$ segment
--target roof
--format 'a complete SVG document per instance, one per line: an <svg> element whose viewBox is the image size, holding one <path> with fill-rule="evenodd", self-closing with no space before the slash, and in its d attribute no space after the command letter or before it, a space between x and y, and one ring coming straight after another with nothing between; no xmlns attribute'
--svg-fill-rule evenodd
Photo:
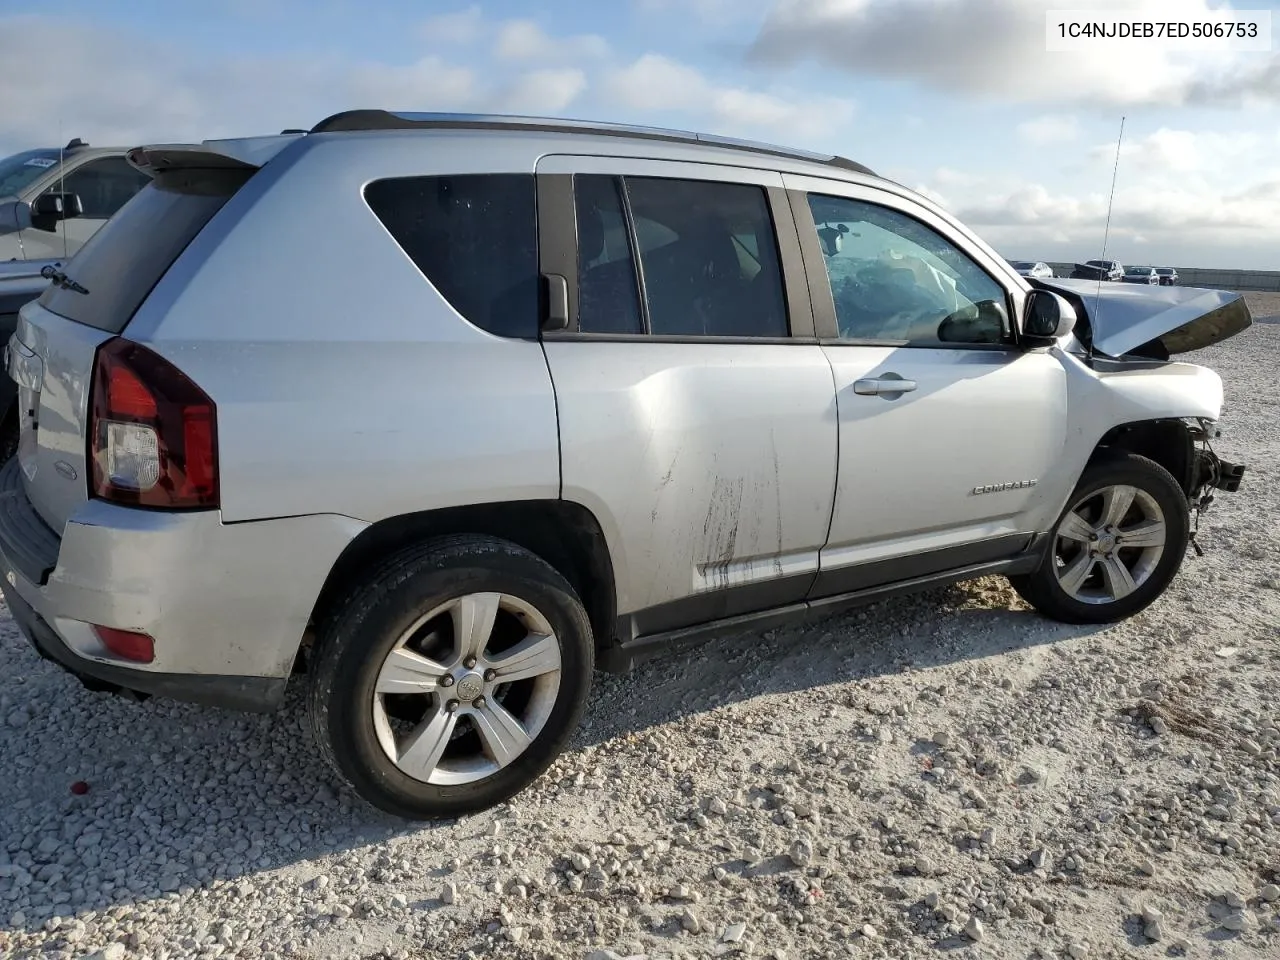
<svg viewBox="0 0 1280 960"><path fill-rule="evenodd" d="M396 112L377 109L359 109L337 113L317 123L309 132L313 134L350 131L447 129L494 130L575 133L690 144L697 144L819 163L870 176L877 176L864 165L839 155L824 154L787 147L702 133L644 126L556 118L504 115L446 113Z"/></svg>

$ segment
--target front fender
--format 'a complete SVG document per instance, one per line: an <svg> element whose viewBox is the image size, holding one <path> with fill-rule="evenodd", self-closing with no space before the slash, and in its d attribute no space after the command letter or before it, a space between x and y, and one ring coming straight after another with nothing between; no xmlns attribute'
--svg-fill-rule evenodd
<svg viewBox="0 0 1280 960"><path fill-rule="evenodd" d="M1222 377L1209 368L1182 362L1087 360L1065 351L1060 356L1067 375L1068 428L1060 468L1050 480L1040 501L1041 513L1034 518L1036 529L1048 529L1056 520L1100 441L1116 427L1158 420L1201 419L1216 421L1220 416L1223 403Z"/></svg>

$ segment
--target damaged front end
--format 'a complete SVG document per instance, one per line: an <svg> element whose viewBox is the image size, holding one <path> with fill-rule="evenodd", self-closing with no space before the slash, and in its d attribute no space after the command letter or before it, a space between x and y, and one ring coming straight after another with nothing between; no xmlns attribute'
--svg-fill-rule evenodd
<svg viewBox="0 0 1280 960"><path fill-rule="evenodd" d="M1134 285L1100 281L1037 278L1028 280L1034 286L1060 294L1070 301L1084 323L1077 325L1077 336L1090 352L1112 358L1137 357L1145 359L1168 360L1172 355L1202 349L1240 333L1252 324L1252 315L1245 297L1238 292L1187 287Z"/></svg>
<svg viewBox="0 0 1280 960"><path fill-rule="evenodd" d="M1203 551L1196 539L1200 517L1210 508L1215 498L1215 491L1238 492L1246 467L1220 458L1212 448L1211 441L1221 436L1221 432L1214 422L1206 419L1196 419L1187 423L1189 434L1194 445L1190 484L1188 491L1189 503L1194 516L1194 526L1189 543L1198 556L1203 556Z"/></svg>

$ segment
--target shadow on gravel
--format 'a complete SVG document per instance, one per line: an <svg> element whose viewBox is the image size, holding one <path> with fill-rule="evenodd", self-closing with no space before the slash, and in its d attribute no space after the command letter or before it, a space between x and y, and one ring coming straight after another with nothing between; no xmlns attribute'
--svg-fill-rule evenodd
<svg viewBox="0 0 1280 960"><path fill-rule="evenodd" d="M253 875L261 892L265 873L316 858L412 836L429 844L434 832L450 830L443 851L485 831L490 816L432 824L408 824L377 813L340 787L313 747L297 682L281 712L270 716L231 713L154 700L138 703L86 691L73 679L31 653L7 617L0 613L0 662L11 667L0 690L0 743L23 744L0 762L0 943L6 931L37 929L49 918L205 890L215 881ZM981 584L891 600L818 622L715 640L649 661L625 677L598 675L595 691L570 750L761 696L797 692L1048 644L1088 632L1049 623L1029 613L972 605L984 590ZM394 848L375 853L369 879L397 871ZM88 784L88 793L74 797L69 788L77 780ZM234 884L222 896L235 900ZM307 882L311 873L287 882Z"/></svg>

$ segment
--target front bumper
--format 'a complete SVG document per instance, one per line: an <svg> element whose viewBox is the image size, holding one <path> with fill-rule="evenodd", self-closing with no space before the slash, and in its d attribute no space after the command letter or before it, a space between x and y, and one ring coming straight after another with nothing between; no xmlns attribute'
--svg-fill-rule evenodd
<svg viewBox="0 0 1280 960"><path fill-rule="evenodd" d="M0 471L0 585L16 622L41 653L89 684L238 709L269 710L279 705L316 598L342 550L367 525L346 517L323 515L224 524L216 511L174 513L136 509L89 499L72 514L59 535L45 524L26 497L16 457ZM155 659L147 665L125 660L108 651L92 628L96 625L146 633L154 639Z"/></svg>

